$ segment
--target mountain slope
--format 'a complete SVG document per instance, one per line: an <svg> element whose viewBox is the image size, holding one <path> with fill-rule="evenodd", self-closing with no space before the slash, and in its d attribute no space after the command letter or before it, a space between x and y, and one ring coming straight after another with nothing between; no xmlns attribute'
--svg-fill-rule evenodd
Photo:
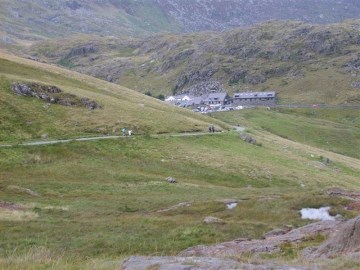
<svg viewBox="0 0 360 270"><path fill-rule="evenodd" d="M255 0L251 1L241 0L229 0L225 1L217 0L196 1L188 0L103 0L92 1L88 0L68 0L50 1L36 0L32 1L10 0L0 0L0 19L1 39L3 43L12 43L59 37L64 37L70 34L79 33L96 34L109 36L116 35L146 35L162 32L188 32L208 30L222 30L269 20L280 19L289 19L300 20L313 23L325 23L338 22L348 18L359 18L360 10L360 2L353 0L334 0L320 1L304 0L300 1L290 0Z"/></svg>
<svg viewBox="0 0 360 270"><path fill-rule="evenodd" d="M220 122L188 111L175 108L155 99L120 86L70 71L1 53L0 58L0 76L1 80L0 89L0 107L1 111L0 120L1 124L0 131L0 141L9 141L39 138L46 133L50 137L69 137L96 134L119 134L123 127L131 129L136 133L158 133L206 130L210 123L217 123L221 126L226 126ZM83 107L65 106L54 104L50 105L39 99L15 95L11 90L11 82L33 82L45 85L57 86L66 93L75 95L79 98L88 98L95 101L101 105L102 109L90 110Z"/></svg>
<svg viewBox="0 0 360 270"><path fill-rule="evenodd" d="M275 90L280 93L280 98L285 102L316 103L347 103L358 104L360 100L360 49L359 19L338 24L326 25L314 25L290 21L273 21L220 33L216 32L203 32L194 34L164 35L142 39L103 38L83 35L39 43L27 50L26 54L113 82L117 83L142 92L150 91L154 94L169 94L189 91L199 94L206 88L214 88L219 91L226 90L230 92L249 90Z"/></svg>

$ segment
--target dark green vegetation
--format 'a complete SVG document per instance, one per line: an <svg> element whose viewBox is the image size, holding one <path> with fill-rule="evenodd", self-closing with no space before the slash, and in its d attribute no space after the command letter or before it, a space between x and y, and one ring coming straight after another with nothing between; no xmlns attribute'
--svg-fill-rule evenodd
<svg viewBox="0 0 360 270"><path fill-rule="evenodd" d="M325 109L315 108L313 109L272 109L271 111L264 109L254 109L238 111L219 113L214 114L215 117L233 125L249 126L253 129L265 130L284 138L304 144L307 144L338 153L360 159L360 111L348 109Z"/></svg>
<svg viewBox="0 0 360 270"><path fill-rule="evenodd" d="M267 22L244 28L240 28L225 32L203 32L194 34L164 35L140 39L130 38L100 37L81 35L37 43L22 51L36 58L63 65L68 68L123 85L143 93L150 92L155 96L162 94L168 95L188 91L194 94L201 94L204 88L214 88L218 92L226 90L230 93L253 90L261 91L272 90L279 92L280 103L316 103L339 104L359 104L360 73L359 46L360 35L358 29L360 24L358 19L337 24L327 25L312 25L300 22L284 21Z"/></svg>
<svg viewBox="0 0 360 270"><path fill-rule="evenodd" d="M56 269L85 268L96 265L98 260L107 260L107 263L99 263L103 269L116 269L111 261L129 255L140 254L163 255L173 255L189 246L213 243L241 237L258 237L273 228L287 224L297 227L309 222L300 219L298 211L303 207L316 207L331 204L334 215L339 213L346 217L353 217L357 212L343 210L348 201L328 197L326 190L331 187L359 188L360 167L353 167L351 160L339 160L337 155L331 156L335 165L318 169L318 155L313 158L305 151L301 151L290 146L285 154L279 150L282 144L264 141L262 148L241 141L236 133L184 138L163 137L159 138L135 138L102 142L80 143L39 147L0 148L0 215L2 224L0 235L0 254L4 268L21 269L21 264L30 262L33 269L52 266ZM203 218L210 215L225 219L226 225L204 225ZM225 204L218 201L227 198L240 199L238 207L227 211ZM157 210L170 207L181 202L193 202L191 206L159 213ZM169 184L165 180L170 175L178 180L178 184ZM6 206L3 202L14 203Z"/></svg>
<svg viewBox="0 0 360 270"><path fill-rule="evenodd" d="M48 138L64 138L94 135L119 134L123 127L133 130L136 134L199 131L206 130L210 123L217 123L220 127L227 128L224 123L213 121L209 122L210 119L186 110L182 110L168 105L155 99L126 88L52 66L1 54L0 63L0 107L1 111L0 118L0 142L19 141L33 139L38 139L44 134L48 134ZM11 82L38 82L44 85L53 85L58 87L66 93L93 100L102 105L101 109L91 110L81 107L66 107L55 104L50 106L40 99L15 95L11 90Z"/></svg>

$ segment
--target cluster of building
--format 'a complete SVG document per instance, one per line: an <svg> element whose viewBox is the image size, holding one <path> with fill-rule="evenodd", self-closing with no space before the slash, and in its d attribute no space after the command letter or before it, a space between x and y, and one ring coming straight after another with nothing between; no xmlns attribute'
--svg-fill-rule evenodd
<svg viewBox="0 0 360 270"><path fill-rule="evenodd" d="M203 106L207 106L213 108L225 106L242 106L246 107L259 106L272 106L276 105L276 101L277 97L276 92L272 91L267 92L242 92L236 93L231 97L225 92L217 93L215 92L196 97L190 95L184 94L166 97L165 101L180 107L185 107L198 108Z"/></svg>

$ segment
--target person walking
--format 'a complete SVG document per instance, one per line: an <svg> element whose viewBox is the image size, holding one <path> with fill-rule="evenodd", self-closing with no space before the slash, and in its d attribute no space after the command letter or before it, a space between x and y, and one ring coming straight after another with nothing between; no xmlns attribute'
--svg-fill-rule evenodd
<svg viewBox="0 0 360 270"><path fill-rule="evenodd" d="M122 131L122 136L126 136L126 128L123 128Z"/></svg>

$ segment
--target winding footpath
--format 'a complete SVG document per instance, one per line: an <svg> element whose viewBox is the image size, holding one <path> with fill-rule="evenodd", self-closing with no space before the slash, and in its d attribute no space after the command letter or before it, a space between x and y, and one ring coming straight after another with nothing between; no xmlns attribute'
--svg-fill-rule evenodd
<svg viewBox="0 0 360 270"><path fill-rule="evenodd" d="M128 138L138 137L142 137L145 135L125 136L118 135L114 136L107 136L87 137L83 137L71 139L56 140L52 140L46 141L47 140L37 141L28 142L13 144L5 144L1 145L0 143L0 148L20 146L38 146L58 144L65 143L76 142L93 141L113 139ZM184 137L197 136L214 135L218 135L223 133L221 132L211 133L203 132L199 132L197 133L188 133L166 134L159 134L151 135L151 137L163 137L167 136L172 137ZM238 132L240 132L244 131L244 128L239 127L235 127Z"/></svg>

